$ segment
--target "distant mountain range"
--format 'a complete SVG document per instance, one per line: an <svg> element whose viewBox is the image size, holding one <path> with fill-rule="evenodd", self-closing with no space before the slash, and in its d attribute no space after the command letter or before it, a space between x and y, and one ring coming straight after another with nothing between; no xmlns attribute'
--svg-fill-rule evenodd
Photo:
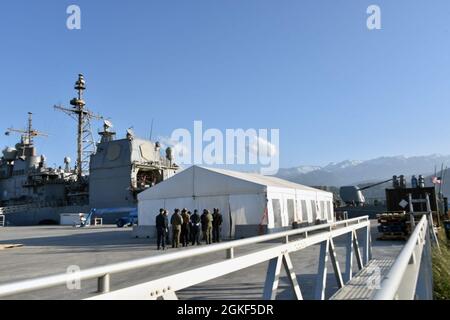
<svg viewBox="0 0 450 320"><path fill-rule="evenodd" d="M278 177L298 183L311 186L333 186L338 187L346 185L354 185L380 181L389 179L394 175L403 175L408 176L421 174L427 177L434 174L435 166L439 172L443 162L444 167L450 163L450 155L445 155L433 154L435 155L408 157L403 156L383 157L365 161L354 161L348 160L337 163L331 163L323 167L311 165L305 165L293 168L285 169L280 169L276 177Z"/></svg>

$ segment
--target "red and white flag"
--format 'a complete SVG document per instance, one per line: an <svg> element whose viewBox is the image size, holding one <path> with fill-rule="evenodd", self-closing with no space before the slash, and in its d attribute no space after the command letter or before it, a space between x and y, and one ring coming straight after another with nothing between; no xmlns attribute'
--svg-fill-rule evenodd
<svg viewBox="0 0 450 320"><path fill-rule="evenodd" d="M433 177L432 179L432 183L435 184L441 184L441 178L439 177Z"/></svg>

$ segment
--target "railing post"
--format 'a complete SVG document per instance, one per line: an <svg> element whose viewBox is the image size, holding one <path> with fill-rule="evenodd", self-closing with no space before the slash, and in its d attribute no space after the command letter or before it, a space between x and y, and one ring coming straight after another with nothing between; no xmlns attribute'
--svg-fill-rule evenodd
<svg viewBox="0 0 450 320"><path fill-rule="evenodd" d="M409 193L408 196L409 211L413 214L414 212L413 204L412 195L413 194Z"/></svg>
<svg viewBox="0 0 450 320"><path fill-rule="evenodd" d="M360 270L362 270L363 266L363 262L361 256L360 250L359 248L359 244L356 231L352 231L353 233L353 243L355 255L359 271Z"/></svg>
<svg viewBox="0 0 450 320"><path fill-rule="evenodd" d="M315 300L323 300L325 299L325 295L327 275L327 267L329 248L329 241L328 239L323 242L322 242L320 246L319 263L317 277L315 295Z"/></svg>
<svg viewBox="0 0 450 320"><path fill-rule="evenodd" d="M234 259L234 248L229 248L227 251L227 259Z"/></svg>
<svg viewBox="0 0 450 320"><path fill-rule="evenodd" d="M369 224L368 223L367 227L363 228L362 251L363 249L362 258L363 266L366 266L368 263L370 259L370 248L369 250L370 244L370 221Z"/></svg>
<svg viewBox="0 0 450 320"><path fill-rule="evenodd" d="M342 288L344 285L344 283L340 269L339 262L338 262L335 248L333 238L329 238L329 253L331 260L336 279L339 288Z"/></svg>
<svg viewBox="0 0 450 320"><path fill-rule="evenodd" d="M267 272L264 289L263 298L265 300L276 300L277 292L279 283L279 279L283 257L282 255L277 257L270 260Z"/></svg>
<svg viewBox="0 0 450 320"><path fill-rule="evenodd" d="M353 231L348 233L347 237L346 254L346 266L344 278L345 283L347 283L352 279L353 275L353 254L354 256L353 249L353 244L354 240Z"/></svg>
<svg viewBox="0 0 450 320"><path fill-rule="evenodd" d="M107 274L103 276L98 278L98 292L101 293L106 293L110 292L110 276L111 275Z"/></svg>
<svg viewBox="0 0 450 320"><path fill-rule="evenodd" d="M303 300L303 296L301 292L300 288L294 268L292 262L288 253L283 254L283 262L285 269L286 274L288 275L288 279L291 285L297 300Z"/></svg>
<svg viewBox="0 0 450 320"><path fill-rule="evenodd" d="M370 227L369 227L369 234L368 233L369 238L368 255L368 260L371 261L372 259L372 236L371 232ZM370 222L369 220L369 225L370 226Z"/></svg>
<svg viewBox="0 0 450 320"><path fill-rule="evenodd" d="M411 230L414 230L415 226L416 226L415 221L414 214L412 213L410 213L410 222Z"/></svg>
<svg viewBox="0 0 450 320"><path fill-rule="evenodd" d="M432 211L429 211L427 215L429 228L429 231L434 242L439 251L441 251L440 249L439 242L437 238L437 236L434 230L434 223L432 213Z"/></svg>

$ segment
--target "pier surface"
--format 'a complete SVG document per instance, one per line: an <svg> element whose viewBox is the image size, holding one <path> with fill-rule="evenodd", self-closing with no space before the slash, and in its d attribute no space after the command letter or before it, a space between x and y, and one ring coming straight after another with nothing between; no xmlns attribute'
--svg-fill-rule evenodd
<svg viewBox="0 0 450 320"><path fill-rule="evenodd" d="M62 226L38 226L34 227L12 227L0 228L0 245L19 244L23 246L0 250L0 285L39 277L65 273L71 265L84 269L162 254L165 252L157 251L154 240L132 238L130 229L119 229L114 226L105 226L80 229ZM261 299L267 270L267 262L190 288L177 293L180 299L207 299L212 300L243 299L256 300ZM225 259L225 251L200 257L196 257L149 268L117 274L111 276L111 289L115 290L155 279ZM319 251L319 246L313 246L295 253L291 257L304 298L313 299ZM82 299L96 295L96 280L82 282L81 290L68 290L65 286L28 293L10 297L12 299ZM377 241L376 221L372 221L373 258L396 258L405 242ZM293 295L283 272L279 289L279 299L291 299ZM257 244L236 250L236 255L240 255L279 244L279 242ZM328 269L328 279L327 298L331 297L337 290L336 282L330 265ZM337 254L344 262L345 249L337 238ZM185 249L169 249L166 253ZM345 268L341 263L341 270Z"/></svg>

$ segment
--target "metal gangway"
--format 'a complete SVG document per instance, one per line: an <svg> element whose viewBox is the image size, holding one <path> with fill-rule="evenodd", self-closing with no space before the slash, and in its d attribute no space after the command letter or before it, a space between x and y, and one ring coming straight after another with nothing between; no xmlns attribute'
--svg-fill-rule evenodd
<svg viewBox="0 0 450 320"><path fill-rule="evenodd" d="M277 298L281 272L284 268L296 299L303 300L302 288L299 284L291 257L295 253L312 246L319 245L320 249L316 284L314 298L323 301L326 297L328 267L330 263L339 289L330 299L378 299L382 300L401 299L430 299L432 294L430 238L427 218L424 216L417 225L412 235L397 258L389 262L372 259L371 232L370 220L366 217L358 218L271 234L151 257L88 269L81 271L17 282L0 286L0 298L11 297L40 290L62 286L79 281L97 279L98 293L84 298L88 300L176 300L180 291L268 261L267 275L261 298L265 300L273 300ZM188 270L184 270L171 275L123 288L114 288L113 281L116 274L141 270L153 266L163 266L167 263L181 261L187 258L202 256L219 252L225 253L222 260ZM246 253L236 254L238 249L270 241L270 246ZM345 239L345 257L338 257L336 246L337 238ZM356 260L358 272L354 272L353 264ZM339 260L344 262L345 269L341 270Z"/></svg>

